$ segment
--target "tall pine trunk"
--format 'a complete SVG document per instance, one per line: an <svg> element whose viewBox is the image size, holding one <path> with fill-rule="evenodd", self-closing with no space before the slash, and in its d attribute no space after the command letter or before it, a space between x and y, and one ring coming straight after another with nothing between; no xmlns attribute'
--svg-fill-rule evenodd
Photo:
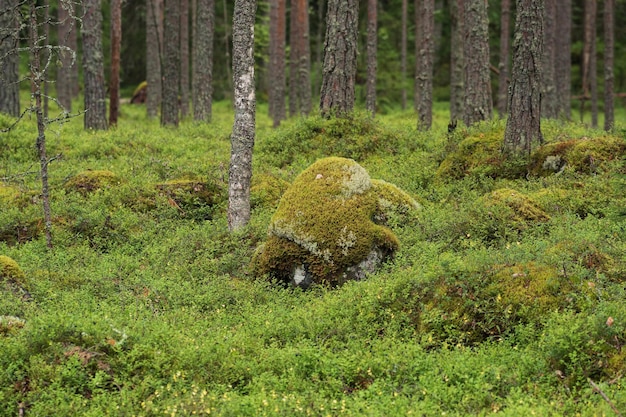
<svg viewBox="0 0 626 417"><path fill-rule="evenodd" d="M325 51L320 102L321 114L327 117L332 114L343 115L352 111L355 103L355 91L357 56L358 19L358 0L328 0L328 4L326 20L327 27L325 39Z"/></svg>
<svg viewBox="0 0 626 417"><path fill-rule="evenodd" d="M435 5L434 0L421 0L421 8L419 11L421 18L420 24L418 29L420 34L419 38L420 42L418 50L418 57L420 62L419 71L416 78L417 103L418 119L418 128L421 130L429 130L432 124L432 105L433 83L434 51L434 9Z"/></svg>
<svg viewBox="0 0 626 417"><path fill-rule="evenodd" d="M584 5L584 20L583 43L582 70L582 84L583 92L581 102L580 113L581 121L583 121L585 108L585 101L591 98L593 107L593 92L595 58L595 42L596 38L595 34L596 28L595 19L596 21L597 5L596 0L585 0ZM593 120L594 114L592 109L592 125L594 125ZM597 119L595 123L597 126Z"/></svg>
<svg viewBox="0 0 626 417"><path fill-rule="evenodd" d="M19 12L17 0L0 0L0 10L4 11L0 15L0 58L0 99L0 113L5 113L16 117L20 115L19 86L19 55L17 49L19 45Z"/></svg>
<svg viewBox="0 0 626 417"><path fill-rule="evenodd" d="M374 117L376 113L376 87L377 65L377 14L378 0L368 0L367 17L367 68L366 91L366 110Z"/></svg>
<svg viewBox="0 0 626 417"><path fill-rule="evenodd" d="M102 15L100 5L100 0L84 0L83 5L82 34L83 46L84 102L85 100L85 110L84 125L85 129L107 130L105 84L102 39Z"/></svg>
<svg viewBox="0 0 626 417"><path fill-rule="evenodd" d="M212 117L213 69L213 42L215 26L215 7L214 0L197 0L196 19L196 27L200 29L196 31L196 36L193 40L194 44L193 75L193 101L194 119L198 121L210 122Z"/></svg>
<svg viewBox="0 0 626 417"><path fill-rule="evenodd" d="M269 113L273 120L273 126L278 127L281 121L286 118L285 97L285 89L286 85L285 74L285 55L286 33L286 0L270 0L270 29L269 74L270 78L269 95Z"/></svg>
<svg viewBox="0 0 626 417"><path fill-rule="evenodd" d="M76 34L77 28L75 22L73 4L70 2L60 2L58 9L58 30L59 56L59 65L57 72L56 86L58 103L62 106L65 111L71 112L72 108L72 100L74 96L74 87L73 70L77 67L76 60L77 52L76 45Z"/></svg>
<svg viewBox="0 0 626 417"><path fill-rule="evenodd" d="M500 45L500 52L498 68L499 69L498 80L497 109L500 117L502 118L506 115L508 98L509 72L510 37L510 14L511 0L501 0L501 12Z"/></svg>
<svg viewBox="0 0 626 417"><path fill-rule="evenodd" d="M153 118L157 117L162 99L162 71L161 64L162 38L163 27L161 17L162 0L146 0L146 6L147 10L146 17L146 70L147 92L146 105L148 117Z"/></svg>
<svg viewBox="0 0 626 417"><path fill-rule="evenodd" d="M407 76L407 57L408 35L408 0L402 0L401 13L401 52L400 50L401 58L401 106L402 110L405 110L407 105L407 88L406 84Z"/></svg>
<svg viewBox="0 0 626 417"><path fill-rule="evenodd" d="M256 8L256 0L235 0L235 6L233 18L233 74L235 117L231 139L231 153L229 175L229 187L228 220L229 230L233 231L241 228L249 222L250 216L250 187L252 172L252 153L255 136L255 114L256 106L254 76L254 28Z"/></svg>
<svg viewBox="0 0 626 417"><path fill-rule="evenodd" d="M464 83L464 61L463 57L464 37L464 0L451 0L451 10L452 20L451 35L450 90L450 117L451 121L455 122L463 117L464 97L465 90Z"/></svg>
<svg viewBox="0 0 626 417"><path fill-rule="evenodd" d="M121 48L122 26L121 28L122 19L121 0L111 0L111 72L109 88L110 94L109 124L113 126L117 124L119 112L120 99L119 95L120 83L120 56Z"/></svg>
<svg viewBox="0 0 626 417"><path fill-rule="evenodd" d="M492 115L492 105L490 75L490 63L488 29L487 1L483 0L465 0L464 21L468 23L465 27L464 50L465 93L464 110L464 122L468 127L476 122L490 119Z"/></svg>
<svg viewBox="0 0 626 417"><path fill-rule="evenodd" d="M310 33L308 9L308 0L293 0L298 3L296 16L297 24L299 29L298 46L297 85L299 109L300 114L306 115L310 113L312 108L310 69Z"/></svg>
<svg viewBox="0 0 626 417"><path fill-rule="evenodd" d="M163 74L163 90L161 120L161 124L165 126L178 126L179 122L179 102L180 78L180 0L165 0L164 42Z"/></svg>
<svg viewBox="0 0 626 417"><path fill-rule="evenodd" d="M541 0L516 0L516 18L513 51L513 63L511 84L509 98L509 116L507 120L504 139L504 152L513 155L525 154L529 156L534 142L543 143L540 123L541 111L541 71L540 67L543 54L542 46L543 36L543 13Z"/></svg>
<svg viewBox="0 0 626 417"><path fill-rule="evenodd" d="M542 117L554 119L558 117L557 93L555 75L555 56L556 52L555 48L556 32L556 15L557 11L556 6L556 0L544 0L544 23L543 27L544 37L544 45L542 65Z"/></svg>
<svg viewBox="0 0 626 417"><path fill-rule="evenodd" d="M613 72L614 62L614 11L615 5L614 0L605 0L604 3L604 87L604 116L605 114L604 129L609 132L613 127L614 123L614 76Z"/></svg>
<svg viewBox="0 0 626 417"><path fill-rule="evenodd" d="M181 53L180 76L181 114L183 118L189 114L190 89L189 85L190 65L189 40L189 0L181 0L180 9L180 49Z"/></svg>
<svg viewBox="0 0 626 417"><path fill-rule="evenodd" d="M571 50L572 0L557 0L557 5L556 26L558 29L558 36L555 37L555 75L557 95L557 105L559 117L569 120L571 119Z"/></svg>

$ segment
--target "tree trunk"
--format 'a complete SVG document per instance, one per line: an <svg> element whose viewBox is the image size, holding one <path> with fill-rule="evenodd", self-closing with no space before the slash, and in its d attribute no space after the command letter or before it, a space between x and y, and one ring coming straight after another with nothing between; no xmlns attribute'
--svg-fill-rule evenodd
<svg viewBox="0 0 626 417"><path fill-rule="evenodd" d="M605 117L604 124L604 129L608 131L612 130L614 125L614 76L613 72L614 62L614 9L615 7L614 0L605 0L604 3L604 87L604 113Z"/></svg>
<svg viewBox="0 0 626 417"><path fill-rule="evenodd" d="M401 58L401 106L402 110L406 110L407 102L407 88L406 83L407 75L407 56L408 34L408 0L402 0L401 19L401 52L400 50Z"/></svg>
<svg viewBox="0 0 626 417"><path fill-rule="evenodd" d="M235 0L235 7L233 21L233 73L235 117L231 139L231 154L229 174L229 189L228 220L229 230L233 231L241 228L249 222L250 216L250 185L252 173L252 153L255 136L255 105L256 107L254 76L254 28L256 8L256 0Z"/></svg>
<svg viewBox="0 0 626 417"><path fill-rule="evenodd" d="M414 16L415 30L414 49L415 67L414 71L413 100L413 106L416 113L418 109L419 95L419 84L417 78L420 73L421 69L420 67L421 65L420 57L419 53L421 41L421 32L420 28L422 23L421 20L422 18L420 14L421 8L421 4L423 0L414 0Z"/></svg>
<svg viewBox="0 0 626 417"><path fill-rule="evenodd" d="M121 46L122 26L121 28L122 19L121 0L111 0L111 68L110 85L109 89L110 93L109 124L113 126L117 124L120 100L119 101L120 78L120 58Z"/></svg>
<svg viewBox="0 0 626 417"><path fill-rule="evenodd" d="M273 126L278 127L281 121L286 118L285 97L285 88L286 84L285 75L285 51L286 29L286 0L270 0L270 29L269 74L270 78L269 101L269 109L270 115L273 120Z"/></svg>
<svg viewBox="0 0 626 417"><path fill-rule="evenodd" d="M73 77L72 73L74 68L76 68L76 62L77 50L71 46L72 42L71 37L73 36L75 44L76 38L76 30L74 17L73 4L70 2L60 2L58 10L58 26L59 58L60 64L57 70L57 78L56 82L57 96L58 103L63 107L63 110L69 113L72 109L72 99L74 95Z"/></svg>
<svg viewBox="0 0 626 417"><path fill-rule="evenodd" d="M543 142L540 124L541 108L541 71L540 67L543 54L542 48L543 34L543 13L541 0L517 0L515 31L513 49L513 62L512 77L509 98L509 116L507 120L504 139L504 151L508 154L525 154L529 156L533 142Z"/></svg>
<svg viewBox="0 0 626 417"><path fill-rule="evenodd" d="M107 129L105 85L102 40L102 15L100 5L100 0L84 0L83 5L82 34L83 46L83 62L85 110L84 125L85 129L90 129L103 130Z"/></svg>
<svg viewBox="0 0 626 417"><path fill-rule="evenodd" d="M214 0L197 0L197 11L196 26L201 29L196 31L196 38L194 38L193 81L193 100L194 119L198 121L210 122L212 117L213 71L213 41L215 26L215 7Z"/></svg>
<svg viewBox="0 0 626 417"><path fill-rule="evenodd" d="M4 11L0 15L0 113L5 113L15 117L20 116L19 85L19 54L17 50L19 43L19 8L17 0L0 0L0 10Z"/></svg>
<svg viewBox="0 0 626 417"><path fill-rule="evenodd" d="M450 90L450 117L451 121L455 122L463 117L463 109L465 89L464 84L464 61L463 57L464 19L464 0L451 0L451 9L452 20L451 35Z"/></svg>
<svg viewBox="0 0 626 417"><path fill-rule="evenodd" d="M598 105L597 70L596 27L597 7L597 3L594 2L594 13L590 60L589 65L589 78L591 98L591 105L592 127L597 129L598 125Z"/></svg>
<svg viewBox="0 0 626 417"><path fill-rule="evenodd" d="M162 0L146 0L146 80L148 85L146 103L148 117L153 118L157 117L159 108L162 100L162 70L161 65L162 37L163 27L161 17Z"/></svg>
<svg viewBox="0 0 626 417"><path fill-rule="evenodd" d="M557 93L557 104L559 117L569 120L571 119L571 38L572 12L572 0L557 0L557 4L556 25L558 34L555 38L555 77Z"/></svg>
<svg viewBox="0 0 626 417"><path fill-rule="evenodd" d="M320 102L320 109L323 116L328 117L333 113L337 115L342 115L352 111L355 103L355 90L357 55L358 18L358 0L329 0L326 19L327 27L325 39L325 51Z"/></svg>
<svg viewBox="0 0 626 417"><path fill-rule="evenodd" d="M544 47L542 65L542 117L554 119L558 117L557 96L556 87L555 72L556 58L555 60L556 18L556 0L544 0Z"/></svg>
<svg viewBox="0 0 626 417"><path fill-rule="evenodd" d="M465 86L464 123L469 126L479 121L491 119L492 113L492 105L490 75L490 65L487 5L486 0L465 0L464 21L470 23L465 28L464 51Z"/></svg>
<svg viewBox="0 0 626 417"><path fill-rule="evenodd" d="M40 171L42 186L42 199L44 215L46 242L48 248L52 248L51 217L51 211L49 195L48 172L48 160L46 152L45 121L42 105L42 92L43 74L46 72L41 70L41 51L42 47L39 43L37 11L37 6L35 0L29 1L29 32L31 87L34 100L34 110L36 115L38 135L36 145L40 162Z"/></svg>
<svg viewBox="0 0 626 417"><path fill-rule="evenodd" d="M308 8L308 0L293 0L298 4L296 16L297 26L299 29L299 35L297 39L298 45L297 85L299 109L300 114L306 115L311 112L312 104L311 91L310 68L310 34Z"/></svg>
<svg viewBox="0 0 626 417"><path fill-rule="evenodd" d="M180 79L180 62L181 58L180 51L180 0L165 0L164 43L163 76L163 92L161 118L161 125L166 126L178 126L179 122L179 101Z"/></svg>
<svg viewBox="0 0 626 417"><path fill-rule="evenodd" d="M181 0L180 9L180 45L181 57L180 72L181 70L180 79L181 86L180 88L181 114L183 118L189 114L190 89L189 88L190 59L189 48L189 0Z"/></svg>
<svg viewBox="0 0 626 417"><path fill-rule="evenodd" d="M590 97L592 93L592 89L593 79L592 81L593 71L592 67L595 60L592 58L595 54L595 22L597 9L596 0L585 0L584 5L584 21L583 44L582 69L582 77L583 97L581 100L581 109L580 113L582 123L584 117L585 103L586 98Z"/></svg>
<svg viewBox="0 0 626 417"><path fill-rule="evenodd" d="M323 63L322 61L323 57L325 25L325 10L326 0L318 0L317 17L316 47L316 55L315 68L321 69ZM315 71L315 74L320 74L315 76L314 81L313 89L317 94L320 90L321 86L321 71Z"/></svg>
<svg viewBox="0 0 626 417"><path fill-rule="evenodd" d="M48 119L49 107L49 83L46 76L47 70L50 66L52 55L51 57L50 49L46 48L42 51L43 55L42 57L44 62L43 68L44 74L42 79L43 87L43 113L44 119ZM42 24L43 28L43 38L45 43L49 44L50 34L50 4L49 0L43 0L44 15Z"/></svg>
<svg viewBox="0 0 626 417"><path fill-rule="evenodd" d="M434 64L434 9L435 5L434 0L421 0L421 8L420 12L421 18L421 24L419 27L420 36L419 37L421 43L419 47L419 51L420 71L416 77L418 97L418 129L423 130L431 129L432 121L433 70Z"/></svg>
<svg viewBox="0 0 626 417"><path fill-rule="evenodd" d="M227 0L223 0L224 28L224 53L227 64L226 66L227 80L228 85L232 80L231 67L232 66L228 64L232 64L231 59L230 47L231 29L229 24L227 2ZM227 88L226 91L232 91L232 88Z"/></svg>
<svg viewBox="0 0 626 417"><path fill-rule="evenodd" d="M511 4L510 0L501 0L501 17L500 44L500 52L498 68L499 69L498 82L498 86L497 109L500 117L503 118L507 111L509 77L510 34L510 10Z"/></svg>
<svg viewBox="0 0 626 417"><path fill-rule="evenodd" d="M377 12L378 0L368 0L367 19L367 69L366 92L366 109L370 112L373 117L376 113L376 86L377 64Z"/></svg>

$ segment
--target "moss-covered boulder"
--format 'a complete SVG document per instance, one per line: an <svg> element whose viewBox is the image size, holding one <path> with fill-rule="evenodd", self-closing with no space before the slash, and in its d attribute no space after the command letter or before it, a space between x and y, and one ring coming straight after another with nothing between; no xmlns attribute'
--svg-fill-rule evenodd
<svg viewBox="0 0 626 417"><path fill-rule="evenodd" d="M106 170L88 170L77 174L74 176L68 179L64 185L65 191L74 191L83 195L87 195L97 190L121 184L121 180L117 175L110 171Z"/></svg>
<svg viewBox="0 0 626 417"><path fill-rule="evenodd" d="M339 285L348 280L360 280L373 271L396 251L399 245L398 239L385 223L390 216L406 216L420 207L410 196L391 184L378 180L371 180L365 169L351 159L331 157L319 160L300 174L283 196L269 226L267 241L257 249L252 262L252 268L256 275L268 275L277 280L306 288L312 284L322 284Z"/></svg>
<svg viewBox="0 0 626 417"><path fill-rule="evenodd" d="M593 173L598 171L608 162L621 157L626 151L626 142L623 138L607 135L592 139L586 138L572 139L546 144L536 149L531 156L530 171L533 175L544 176L560 172L566 167L570 167L574 171L584 173Z"/></svg>

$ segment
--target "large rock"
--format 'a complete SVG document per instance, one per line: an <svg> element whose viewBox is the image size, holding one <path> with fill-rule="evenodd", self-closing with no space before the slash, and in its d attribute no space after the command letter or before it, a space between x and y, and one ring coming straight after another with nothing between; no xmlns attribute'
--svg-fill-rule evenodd
<svg viewBox="0 0 626 417"><path fill-rule="evenodd" d="M420 207L416 201L397 187L382 180L372 180L364 168L351 159L332 157L319 160L299 175L283 196L269 226L267 241L257 249L252 262L252 268L256 275L268 275L274 279L306 288L316 283L339 285L348 280L359 280L375 270L398 249L399 243L393 232L385 226L389 219L409 215Z"/></svg>

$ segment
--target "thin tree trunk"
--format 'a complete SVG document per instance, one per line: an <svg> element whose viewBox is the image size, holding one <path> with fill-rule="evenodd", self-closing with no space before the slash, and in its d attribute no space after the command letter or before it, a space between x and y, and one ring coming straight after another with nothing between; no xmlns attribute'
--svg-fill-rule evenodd
<svg viewBox="0 0 626 417"><path fill-rule="evenodd" d="M224 24L224 51L225 58L227 63L231 64L230 42L231 28L228 24L229 20L228 17L227 0L223 0ZM226 65L227 83L229 84L232 79L231 65ZM228 88L225 90L228 91L232 89Z"/></svg>
<svg viewBox="0 0 626 417"><path fill-rule="evenodd" d="M290 0L290 27L289 44L290 48L289 65L289 115L292 117L296 115L299 111L298 94L298 59L300 55L298 38L300 34L300 31L298 27L297 10L299 4L297 0Z"/></svg>
<svg viewBox="0 0 626 417"><path fill-rule="evenodd" d="M591 99L592 121L592 128L598 128L598 92L597 83L598 79L597 74L597 69L596 28L595 19L594 17L593 26L590 61L589 64L589 76ZM595 12L594 14L597 18L597 2L594 6Z"/></svg>
<svg viewBox="0 0 626 417"><path fill-rule="evenodd" d="M233 52L235 59L233 60L235 117L231 139L231 154L229 174L229 189L228 220L229 230L233 231L241 228L249 222L250 216L250 185L252 173L252 153L255 136L255 110L256 106L254 76L254 27L256 8L256 0L235 0L235 7L233 19Z"/></svg>
<svg viewBox="0 0 626 417"><path fill-rule="evenodd" d="M510 14L511 0L501 0L501 19L500 42L500 52L498 68L499 69L498 82L498 86L497 109L500 117L502 118L506 115L508 98L509 72L510 37Z"/></svg>
<svg viewBox="0 0 626 417"><path fill-rule="evenodd" d="M120 60L122 29L121 25L122 21L121 0L111 0L111 68L110 85L109 89L110 93L109 124L113 126L117 125L120 101L119 99L120 79Z"/></svg>
<svg viewBox="0 0 626 417"><path fill-rule="evenodd" d="M85 109L84 125L85 129L107 130L105 85L102 40L102 15L100 5L100 0L84 0L83 5L82 34L83 44L83 54Z"/></svg>
<svg viewBox="0 0 626 417"><path fill-rule="evenodd" d="M193 99L194 119L198 121L210 122L212 117L213 69L213 41L215 26L215 5L214 0L197 0L197 13L196 26L201 29L196 31L196 38L194 38L193 83Z"/></svg>
<svg viewBox="0 0 626 417"><path fill-rule="evenodd" d="M613 72L614 62L614 16L615 0L605 0L604 3L604 87L604 113L605 117L604 124L604 129L608 131L612 130L614 125L614 76Z"/></svg>
<svg viewBox="0 0 626 417"><path fill-rule="evenodd" d="M270 52L269 73L270 79L269 102L269 111L272 118L274 127L278 127L281 121L286 118L285 97L285 89L286 85L285 74L285 50L286 28L286 0L270 0Z"/></svg>
<svg viewBox="0 0 626 417"><path fill-rule="evenodd" d="M596 4L596 0L585 0L584 5L584 29L583 38L582 77L583 97L581 100L581 122L583 122L585 106L585 99L591 96L592 82L592 74L593 56L595 53L595 23L597 6Z"/></svg>
<svg viewBox="0 0 626 417"><path fill-rule="evenodd" d="M450 99L450 119L454 123L463 117L464 91L464 61L463 57L464 17L464 0L451 0L452 15L451 44Z"/></svg>
<svg viewBox="0 0 626 417"><path fill-rule="evenodd" d="M146 6L147 10L146 17L146 65L147 95L146 102L147 114L149 118L153 118L157 117L162 98L162 71L161 64L162 38L160 34L163 32L161 17L162 0L146 0Z"/></svg>
<svg viewBox="0 0 626 417"><path fill-rule="evenodd" d="M407 104L407 88L406 84L407 74L407 56L408 34L408 0L402 0L401 21L401 52L400 50L401 58L401 106L402 110L406 110Z"/></svg>
<svg viewBox="0 0 626 417"><path fill-rule="evenodd" d="M0 96L0 113L5 113L15 117L20 116L19 83L19 54L17 50L19 43L19 8L17 0L0 0L0 8L5 12L0 14L0 58Z"/></svg>
<svg viewBox="0 0 626 417"><path fill-rule="evenodd" d="M321 69L323 64L323 55L324 41L323 37L325 32L325 22L324 15L326 0L318 0L317 17L316 49L316 56L315 69ZM321 86L321 77L317 76L314 79L313 91L319 93ZM321 71L315 71L316 74L321 74Z"/></svg>
<svg viewBox="0 0 626 417"><path fill-rule="evenodd" d="M540 123L541 109L541 71L540 67L543 54L542 47L543 33L543 12L540 0L516 0L516 18L513 48L513 62L512 77L509 98L509 116L507 120L504 139L504 151L508 154L525 154L529 156L534 142L543 143Z"/></svg>
<svg viewBox="0 0 626 417"><path fill-rule="evenodd" d="M178 126L179 122L179 111L180 69L180 0L165 0L164 50L163 69L163 91L161 121L161 125L166 126Z"/></svg>
<svg viewBox="0 0 626 417"><path fill-rule="evenodd" d="M557 104L559 117L569 120L571 119L571 38L572 12L572 0L557 0L556 26L559 35L555 37L555 75L557 94Z"/></svg>
<svg viewBox="0 0 626 417"><path fill-rule="evenodd" d="M368 0L367 19L367 69L366 92L366 108L373 117L376 113L376 87L377 65L377 12L378 0Z"/></svg>
<svg viewBox="0 0 626 417"><path fill-rule="evenodd" d="M310 68L310 34L308 8L308 0L295 0L298 4L296 17L299 30L299 35L297 40L298 44L298 62L297 79L299 110L301 114L306 115L311 112L312 104L311 91Z"/></svg>
<svg viewBox="0 0 626 417"><path fill-rule="evenodd" d="M556 61L555 57L556 19L556 0L544 0L544 47L542 65L542 117L554 119L558 117L557 92L556 90L555 69Z"/></svg>
<svg viewBox="0 0 626 417"><path fill-rule="evenodd" d="M57 78L56 82L57 96L58 103L62 106L64 111L71 112L72 108L73 89L72 80L72 68L76 66L75 60L77 51L70 46L71 42L70 38L73 32L75 39L75 28L73 15L74 13L72 9L67 9L73 7L71 2L62 2L58 6L58 31L59 57L60 65L57 69Z"/></svg>
<svg viewBox="0 0 626 417"><path fill-rule="evenodd" d="M35 105L34 109L36 116L38 134L36 144L40 161L40 170L42 186L42 199L44 215L46 243L48 248L52 248L52 232L51 211L49 195L48 172L48 160L46 152L45 121L43 112L42 95L43 71L41 71L41 47L39 43L37 11L37 6L35 0L29 1L29 38L31 58L30 65L32 89Z"/></svg>
<svg viewBox="0 0 626 417"><path fill-rule="evenodd" d="M421 33L422 17L420 13L421 9L421 4L423 0L414 0L414 14L415 32L414 47L415 67L414 71L413 106L414 110L417 112L418 108L418 104L420 99L419 83L417 78L421 71L421 65L420 56L419 52L421 43Z"/></svg>
<svg viewBox="0 0 626 417"><path fill-rule="evenodd" d="M487 4L485 0L465 0L464 21L468 23L465 28L464 53L465 83L464 122L468 127L476 122L490 119L492 115L492 105L490 75L490 63L488 29Z"/></svg>
<svg viewBox="0 0 626 417"><path fill-rule="evenodd" d="M358 10L359 2L355 0L329 0L327 12L327 27L325 41L325 53L323 69L323 76L320 101L320 111L326 117L330 116L333 112L337 115L344 115L352 111L355 103L355 90L357 55L358 17Z"/></svg>
<svg viewBox="0 0 626 417"><path fill-rule="evenodd" d="M46 74L51 62L51 58L50 50L47 48L43 50L43 59L44 63L43 68L44 76L42 80L43 86L43 113L44 119L48 119L49 107L49 83L45 74ZM49 11L50 7L49 0L44 0L44 15L43 28L44 42L49 43L50 36L50 21L49 17L50 15Z"/></svg>
<svg viewBox="0 0 626 417"><path fill-rule="evenodd" d="M418 95L418 129L423 130L430 130L432 123L432 110L434 51L435 47L434 42L434 9L435 5L434 0L421 0L421 8L420 12L421 18L421 24L419 28L421 45L420 43L419 50L420 71L416 78Z"/></svg>
<svg viewBox="0 0 626 417"><path fill-rule="evenodd" d="M181 101L181 116L186 117L189 113L190 90L189 87L190 60L189 47L189 0L181 0L180 11L180 42L181 60L180 69L181 73L180 78L181 85L180 89Z"/></svg>

